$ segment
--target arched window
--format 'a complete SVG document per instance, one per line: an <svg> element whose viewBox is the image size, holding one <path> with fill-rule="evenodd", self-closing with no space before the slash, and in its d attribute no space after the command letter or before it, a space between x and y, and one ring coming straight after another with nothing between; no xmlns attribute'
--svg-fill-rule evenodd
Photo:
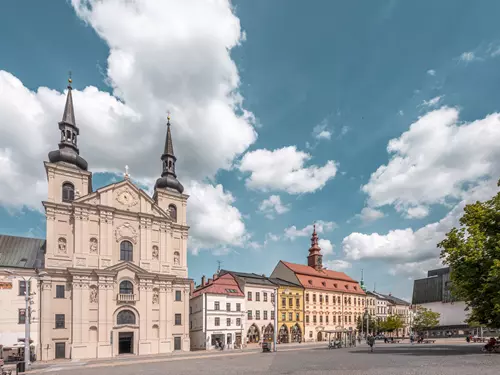
<svg viewBox="0 0 500 375"><path fill-rule="evenodd" d="M65 202L70 202L74 200L74 185L68 182L67 182L63 184L62 189L62 201Z"/></svg>
<svg viewBox="0 0 500 375"><path fill-rule="evenodd" d="M168 205L170 216L173 221L177 222L177 209L175 205L173 204Z"/></svg>
<svg viewBox="0 0 500 375"><path fill-rule="evenodd" d="M136 324L136 319L135 315L132 311L128 310L123 310L118 313L117 318L117 325L124 325L129 324L133 325Z"/></svg>
<svg viewBox="0 0 500 375"><path fill-rule="evenodd" d="M132 261L133 259L133 246L131 242L127 241L122 241L120 245L120 260L123 261Z"/></svg>
<svg viewBox="0 0 500 375"><path fill-rule="evenodd" d="M122 294L133 294L133 285L130 281L126 280L125 280L121 282L119 286L119 293Z"/></svg>

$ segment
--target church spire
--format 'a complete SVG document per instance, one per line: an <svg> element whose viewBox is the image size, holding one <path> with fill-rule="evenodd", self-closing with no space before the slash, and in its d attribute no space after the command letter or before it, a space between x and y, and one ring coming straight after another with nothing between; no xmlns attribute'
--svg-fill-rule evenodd
<svg viewBox="0 0 500 375"><path fill-rule="evenodd" d="M87 162L79 155L78 143L79 129L76 125L72 94L72 83L71 72L68 79L68 84L67 88L68 90L62 120L58 123L61 134L60 142L58 146L59 149L49 153L49 161L53 163L62 162L67 164L71 164L83 170L87 170L88 166Z"/></svg>
<svg viewBox="0 0 500 375"><path fill-rule="evenodd" d="M308 266L312 267L319 271L323 269L322 260L321 248L319 247L318 240L318 236L316 232L316 226L314 223L313 229L314 227L313 233L311 239L311 246L309 250L308 261Z"/></svg>
<svg viewBox="0 0 500 375"><path fill-rule="evenodd" d="M174 154L173 143L171 131L170 116L170 112L167 117L167 133L166 137L165 142L164 152L161 157L162 163L162 172L161 177L157 180L155 185L155 189L161 188L172 189L182 193L184 189L182 185L177 179L175 170L175 166L177 159Z"/></svg>

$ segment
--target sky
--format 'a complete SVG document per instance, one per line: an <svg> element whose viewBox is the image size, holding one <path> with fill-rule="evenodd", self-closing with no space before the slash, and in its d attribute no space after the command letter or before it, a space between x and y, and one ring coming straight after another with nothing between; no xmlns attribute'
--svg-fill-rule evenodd
<svg viewBox="0 0 500 375"><path fill-rule="evenodd" d="M198 282L202 275L212 275L218 267L269 275L279 260L305 264L314 222L318 230L326 266L359 280L363 269L367 288L411 299L413 279L425 276L426 271L440 266L438 243L459 220L465 204L494 196L500 174L500 25L497 21L499 1L423 0L416 2L395 1L261 0L227 2L223 0L106 1L84 0L40 2L14 0L3 2L0 22L0 233L41 238L45 235L45 217L41 203L48 192L43 162L59 140L57 124L63 114L68 72L72 71L76 120L80 129L79 148L94 175L94 189L122 179L126 164L133 181L151 194L161 170L160 158L165 135L166 112L170 110L178 177L186 188L190 230L188 264L190 277Z"/></svg>

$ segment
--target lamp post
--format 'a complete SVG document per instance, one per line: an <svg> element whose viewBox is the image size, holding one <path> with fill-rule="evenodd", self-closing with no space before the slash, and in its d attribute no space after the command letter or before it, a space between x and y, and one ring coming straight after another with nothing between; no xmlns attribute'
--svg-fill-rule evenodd
<svg viewBox="0 0 500 375"><path fill-rule="evenodd" d="M24 349L24 353L25 371L29 371L31 367L30 338L31 310L30 305L31 299L30 282L33 278L37 279L41 276L47 275L47 272L43 271L39 272L34 276L27 278L12 271L8 270L3 270L3 272L8 274L12 277L18 277L24 280L25 284L25 328Z"/></svg>
<svg viewBox="0 0 500 375"><path fill-rule="evenodd" d="M274 291L274 296L272 296L272 303L274 307L274 327L273 342L274 350L276 353L277 349L277 339L278 329L277 325L278 309L277 310L278 304L278 291L277 287Z"/></svg>

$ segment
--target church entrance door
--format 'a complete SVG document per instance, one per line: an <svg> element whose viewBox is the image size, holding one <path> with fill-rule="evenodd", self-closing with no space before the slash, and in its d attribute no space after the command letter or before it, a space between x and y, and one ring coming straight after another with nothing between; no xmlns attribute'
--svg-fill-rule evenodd
<svg viewBox="0 0 500 375"><path fill-rule="evenodd" d="M119 332L119 354L133 354L133 339L134 335L133 332Z"/></svg>

